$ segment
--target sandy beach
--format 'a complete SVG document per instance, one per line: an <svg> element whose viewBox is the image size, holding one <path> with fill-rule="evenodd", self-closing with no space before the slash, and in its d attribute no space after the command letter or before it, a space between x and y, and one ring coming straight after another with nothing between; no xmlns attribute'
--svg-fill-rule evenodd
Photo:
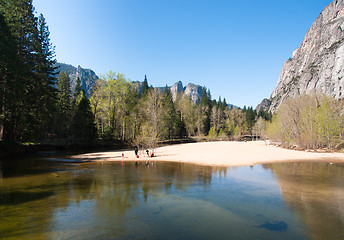
<svg viewBox="0 0 344 240"><path fill-rule="evenodd" d="M319 161L340 162L344 162L344 153L323 153L300 151L286 149L270 145L263 141L247 142L226 142L207 142L182 144L160 147L155 150L156 157L147 157L145 151L139 151L139 159L135 155L134 150L113 151L84 154L73 156L71 158L90 161L165 161L190 163L213 166L247 166L266 163L289 161Z"/></svg>

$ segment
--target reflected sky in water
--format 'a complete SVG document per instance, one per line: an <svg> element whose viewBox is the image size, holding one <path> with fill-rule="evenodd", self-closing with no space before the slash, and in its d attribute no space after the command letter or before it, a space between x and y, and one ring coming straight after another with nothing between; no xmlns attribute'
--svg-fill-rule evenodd
<svg viewBox="0 0 344 240"><path fill-rule="evenodd" d="M315 163L291 163L260 165L251 167L208 167L189 164L154 162L82 163L71 161L60 156L50 155L1 163L0 196L0 239L21 239L25 238L40 239L344 239L343 197L344 169L343 164Z"/></svg>

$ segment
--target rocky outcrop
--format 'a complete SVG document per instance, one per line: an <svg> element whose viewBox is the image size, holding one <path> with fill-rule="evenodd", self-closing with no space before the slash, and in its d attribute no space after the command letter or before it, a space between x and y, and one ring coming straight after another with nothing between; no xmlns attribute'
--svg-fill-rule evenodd
<svg viewBox="0 0 344 240"><path fill-rule="evenodd" d="M71 81L71 86L72 90L74 90L76 83L77 78L79 77L80 79L82 89L84 90L87 96L91 96L92 88L98 78L98 76L90 69L85 69L80 66L77 67L77 68L71 65L62 63L56 63L57 71L59 72L66 71L68 74Z"/></svg>
<svg viewBox="0 0 344 240"><path fill-rule="evenodd" d="M329 95L339 99L344 97L344 14L344 0L335 0L326 7L312 25L308 31L300 47L293 52L292 58L288 59L284 64L281 71L280 77L276 86L270 97L271 103L270 109L273 113L279 105L287 98L310 93Z"/></svg>
<svg viewBox="0 0 344 240"><path fill-rule="evenodd" d="M180 81L179 81L173 85L172 86L171 88L170 88L173 100L174 101L176 100L178 95L184 91L182 82Z"/></svg>
<svg viewBox="0 0 344 240"><path fill-rule="evenodd" d="M196 85L192 83L190 83L185 87L183 87L183 85L181 81L179 81L176 83L170 88L174 102L176 100L178 95L183 94L184 94L190 97L190 98L195 104L197 101L201 96L202 92L202 88L200 85Z"/></svg>
<svg viewBox="0 0 344 240"><path fill-rule="evenodd" d="M269 111L271 105L271 101L269 99L265 98L264 98L261 103L257 105L256 109L255 109L257 113L261 112L262 111L266 112Z"/></svg>
<svg viewBox="0 0 344 240"><path fill-rule="evenodd" d="M202 88L201 86L190 83L185 87L184 94L191 97L190 98L195 104L197 101L201 96L202 92Z"/></svg>
<svg viewBox="0 0 344 240"><path fill-rule="evenodd" d="M77 78L79 77L81 81L82 88L86 93L88 97L91 95L93 85L98 78L98 76L90 69L85 69L79 66L77 68L69 64L60 63L56 63L55 68L56 66L58 72L66 71L71 79L71 86L72 90L74 90L76 83ZM189 83L185 88L180 80L174 84L170 88L174 102L179 94L185 94L189 96L192 101L196 103L196 101L201 97L202 91L202 86ZM143 87L143 82L133 81L134 86L136 87L139 93L141 93L142 85ZM157 87L162 91L166 88L164 87Z"/></svg>
<svg viewBox="0 0 344 240"><path fill-rule="evenodd" d="M181 81L179 81L170 87L170 88L173 100L175 101L177 99L178 95L184 94L190 97L190 98L195 104L197 101L201 96L202 92L202 88L200 85L196 85L192 83L190 83L185 87L183 87L183 85Z"/></svg>

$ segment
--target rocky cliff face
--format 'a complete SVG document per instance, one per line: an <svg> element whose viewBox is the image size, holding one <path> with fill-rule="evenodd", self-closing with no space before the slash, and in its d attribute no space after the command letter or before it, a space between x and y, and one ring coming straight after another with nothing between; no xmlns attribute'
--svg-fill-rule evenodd
<svg viewBox="0 0 344 240"><path fill-rule="evenodd" d="M271 101L268 99L264 98L261 103L257 105L256 109L255 109L257 113L261 112L262 111L266 112L269 111L271 105Z"/></svg>
<svg viewBox="0 0 344 240"><path fill-rule="evenodd" d="M310 93L323 94L329 95L339 99L344 97L344 14L344 0L335 0L324 9L308 31L300 47L293 52L292 58L287 60L284 64L276 87L270 97L271 103L270 110L273 111L287 98Z"/></svg>
<svg viewBox="0 0 344 240"><path fill-rule="evenodd" d="M178 81L180 82L175 83L170 89L172 94L173 100L176 100L177 96L182 93L185 94L190 97L191 100L195 103L201 97L202 91L202 87L199 85L197 85L190 83L185 87L184 88L182 82Z"/></svg>
<svg viewBox="0 0 344 240"><path fill-rule="evenodd" d="M191 100L196 103L196 102L201 96L202 92L202 88L201 86L190 83L185 87L184 94L191 97L190 98Z"/></svg>
<svg viewBox="0 0 344 240"><path fill-rule="evenodd" d="M73 91L74 90L76 83L77 78L79 77L80 79L82 89L84 90L87 96L90 96L92 89L93 86L98 78L98 76L90 69L85 69L80 66L77 67L77 68L71 65L62 63L57 63L56 65L57 69L59 72L66 71L68 74L71 81L71 86Z"/></svg>
<svg viewBox="0 0 344 240"><path fill-rule="evenodd" d="M182 82L180 81L179 81L176 83L170 88L173 100L174 102L177 98L178 94L182 93L184 91Z"/></svg>

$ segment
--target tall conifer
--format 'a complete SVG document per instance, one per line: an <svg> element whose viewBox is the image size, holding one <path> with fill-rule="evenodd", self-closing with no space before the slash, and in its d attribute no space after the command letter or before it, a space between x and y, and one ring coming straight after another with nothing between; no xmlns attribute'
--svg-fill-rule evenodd
<svg viewBox="0 0 344 240"><path fill-rule="evenodd" d="M147 76L145 75L141 91L140 96L141 97L145 97L147 95L149 88L147 78Z"/></svg>
<svg viewBox="0 0 344 240"><path fill-rule="evenodd" d="M0 11L0 140L15 140L15 132L16 126L15 121L18 117L19 111L19 103L18 99L22 98L23 92L23 78L19 75L21 75L21 63L19 60L17 53L17 44L15 39L10 30L4 17Z"/></svg>
<svg viewBox="0 0 344 240"><path fill-rule="evenodd" d="M162 136L168 139L170 139L176 136L177 120L177 116L173 101L172 96L170 89L166 86L162 95L162 129Z"/></svg>
<svg viewBox="0 0 344 240"><path fill-rule="evenodd" d="M56 127L57 129L57 135L61 138L65 138L69 135L67 133L71 117L71 97L72 99L71 84L70 79L67 73L68 72L61 72L58 81L57 85L58 93L57 97L58 119Z"/></svg>

